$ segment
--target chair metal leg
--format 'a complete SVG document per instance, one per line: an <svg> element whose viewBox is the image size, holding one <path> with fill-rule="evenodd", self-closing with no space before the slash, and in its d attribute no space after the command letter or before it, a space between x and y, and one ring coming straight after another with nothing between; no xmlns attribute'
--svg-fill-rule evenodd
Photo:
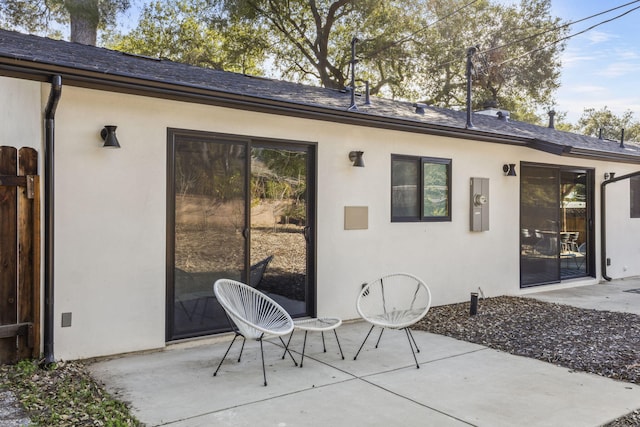
<svg viewBox="0 0 640 427"><path fill-rule="evenodd" d="M411 348L412 354L414 358L416 365L416 366L419 370L420 367L417 360L416 355L414 351L411 337L408 328L404 328L408 340Z"/></svg>
<svg viewBox="0 0 640 427"><path fill-rule="evenodd" d="M321 331L321 334L323 346L323 350L326 354L326 347L325 342L324 333L325 332Z"/></svg>
<svg viewBox="0 0 640 427"><path fill-rule="evenodd" d="M339 348L342 359L344 360L344 355L341 348L341 345L340 345L336 330L334 328L334 334Z"/></svg>
<svg viewBox="0 0 640 427"><path fill-rule="evenodd" d="M414 338L412 332L410 328L406 328L407 331L413 342L413 344L415 347L417 353L421 352L420 351Z"/></svg>
<svg viewBox="0 0 640 427"><path fill-rule="evenodd" d="M240 353L238 359L238 364L241 360L241 355L242 357L244 347L246 342L246 339L243 335L243 340Z"/></svg>
<svg viewBox="0 0 640 427"><path fill-rule="evenodd" d="M296 331L294 330L293 330L290 335L288 340L285 346L285 349L283 353L282 357L283 361L288 350L288 348L290 344L293 334Z"/></svg>
<svg viewBox="0 0 640 427"><path fill-rule="evenodd" d="M372 331L374 327L374 325L372 325L369 331L360 347L353 360L357 360L356 359L363 347L365 343Z"/></svg>
<svg viewBox="0 0 640 427"><path fill-rule="evenodd" d="M218 366L213 375L214 376L216 376L218 371L220 368L230 350L237 337L240 335L236 333L236 334L230 344L225 353Z"/></svg>
<svg viewBox="0 0 640 427"><path fill-rule="evenodd" d="M262 335L259 340L260 341L261 355L262 359L262 363L264 382L264 386L267 386L266 373L264 359L263 344Z"/></svg>
<svg viewBox="0 0 640 427"><path fill-rule="evenodd" d="M382 335L384 331L384 328L381 328L381 331L375 347L376 348L378 348L380 340L381 340Z"/></svg>
<svg viewBox="0 0 640 427"><path fill-rule="evenodd" d="M306 345L307 335L308 331L305 331L305 335L304 336L302 353L300 367L301 368L303 367L303 363L305 351Z"/></svg>
<svg viewBox="0 0 640 427"><path fill-rule="evenodd" d="M288 343L286 346L285 344L281 337L279 337L281 342L284 347L285 345L285 353L288 353L295 365L296 366L298 366L297 361L296 363L295 359L291 353L288 348ZM284 356L283 357L284 359Z"/></svg>

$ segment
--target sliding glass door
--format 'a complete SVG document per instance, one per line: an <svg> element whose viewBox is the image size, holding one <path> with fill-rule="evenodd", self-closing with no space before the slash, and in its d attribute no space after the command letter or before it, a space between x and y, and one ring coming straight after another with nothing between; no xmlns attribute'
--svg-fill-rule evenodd
<svg viewBox="0 0 640 427"><path fill-rule="evenodd" d="M310 156L307 147L255 144L251 150L251 279L257 287L281 305L294 317L304 315L310 312L307 307L312 298L308 284L308 269L311 265L309 256L312 250L310 246L311 233L308 176Z"/></svg>
<svg viewBox="0 0 640 427"><path fill-rule="evenodd" d="M560 282L561 280L591 275L593 270L592 254L593 180L593 171L584 169L555 166L521 164L520 253L521 287L525 287Z"/></svg>
<svg viewBox="0 0 640 427"><path fill-rule="evenodd" d="M228 322L221 307L214 298L212 284L219 278L242 280L247 252L246 237L246 217L247 209L245 184L248 171L247 162L247 147L245 143L228 139L212 139L191 135L175 135L171 152L173 158L172 181L174 206L171 210L173 215L172 251L169 255L173 264L168 306L170 330L169 339L207 334L227 330Z"/></svg>
<svg viewBox="0 0 640 427"><path fill-rule="evenodd" d="M213 334L230 330L230 324L213 293L213 283L221 277L241 281L266 293L281 304L293 316L312 315L314 310L313 253L314 147L310 145L266 141L223 135L175 130L169 132L168 189L169 196L167 238L167 340Z"/></svg>

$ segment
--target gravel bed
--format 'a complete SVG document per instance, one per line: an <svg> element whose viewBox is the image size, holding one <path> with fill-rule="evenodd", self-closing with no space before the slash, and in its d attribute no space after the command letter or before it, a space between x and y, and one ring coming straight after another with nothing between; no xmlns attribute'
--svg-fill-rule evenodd
<svg viewBox="0 0 640 427"><path fill-rule="evenodd" d="M632 314L592 310L538 301L531 298L498 297L480 300L477 315L469 316L469 303L433 307L422 322L416 325L416 329L452 337L458 339L479 344L516 355L533 358L568 368L640 385L640 316ZM613 427L640 426L640 408L632 413L607 425Z"/></svg>

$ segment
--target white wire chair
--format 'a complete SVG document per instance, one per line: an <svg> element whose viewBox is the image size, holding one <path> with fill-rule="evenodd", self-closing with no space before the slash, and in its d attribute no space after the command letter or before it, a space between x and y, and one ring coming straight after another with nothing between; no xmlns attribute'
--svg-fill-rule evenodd
<svg viewBox="0 0 640 427"><path fill-rule="evenodd" d="M287 348L281 337L293 332L294 324L292 318L280 305L264 294L254 288L243 283L228 279L219 279L214 284L214 294L225 311L234 329L235 335L213 375L216 376L230 349L238 336L242 336L243 342L238 362L240 362L246 339L251 339L259 341L261 350L264 385L267 385L262 341L265 337L278 336L284 348ZM297 364L291 353L287 351L294 362L297 367Z"/></svg>
<svg viewBox="0 0 640 427"><path fill-rule="evenodd" d="M423 281L415 276L405 273L394 273L380 278L365 284L357 297L356 308L361 317L372 325L354 358L355 361L375 326L380 327L381 331L375 347L377 349L385 328L404 330L407 336L417 368L419 367L415 353L420 351L411 332L410 327L422 319L427 313L431 304L431 294L429 289Z"/></svg>

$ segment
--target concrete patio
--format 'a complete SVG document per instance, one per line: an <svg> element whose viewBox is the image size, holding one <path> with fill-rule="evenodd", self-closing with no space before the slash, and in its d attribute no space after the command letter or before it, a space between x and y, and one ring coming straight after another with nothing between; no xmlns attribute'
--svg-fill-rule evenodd
<svg viewBox="0 0 640 427"><path fill-rule="evenodd" d="M393 426L397 425L470 426L599 426L640 407L640 386L573 371L532 359L515 356L478 345L415 330L414 336L421 350L417 357L421 367L417 370L405 334L400 331L386 331L377 350L373 335L355 362L353 358L369 327L363 322L350 322L337 329L346 359L341 359L333 334L326 334L327 353L323 352L320 334L309 334L303 368L295 367L289 358L282 359L283 350L278 339L265 344L268 387L263 386L259 343L247 342L241 363L236 362L241 344L235 343L216 378L212 374L228 346L230 337L172 345L165 350L98 361L90 366L92 374L120 399L131 402L135 415L148 426ZM563 303L575 298L599 306L625 311L625 307L640 307L640 294L622 291L640 287L640 281L626 281L529 295ZM297 333L291 342L295 357L299 361L303 334Z"/></svg>

